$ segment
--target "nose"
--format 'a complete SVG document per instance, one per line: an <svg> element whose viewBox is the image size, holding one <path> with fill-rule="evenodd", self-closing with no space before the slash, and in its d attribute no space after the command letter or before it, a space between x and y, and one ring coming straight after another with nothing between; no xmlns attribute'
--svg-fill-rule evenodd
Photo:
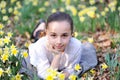
<svg viewBox="0 0 120 80"><path fill-rule="evenodd" d="M58 45L59 44L62 43L62 38L60 37L58 37L56 41Z"/></svg>

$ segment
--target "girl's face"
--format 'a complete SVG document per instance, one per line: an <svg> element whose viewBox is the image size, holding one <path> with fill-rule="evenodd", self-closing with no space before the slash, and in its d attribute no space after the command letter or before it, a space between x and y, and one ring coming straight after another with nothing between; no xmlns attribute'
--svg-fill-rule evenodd
<svg viewBox="0 0 120 80"><path fill-rule="evenodd" d="M46 31L46 35L48 38L48 44L52 46L52 48L58 51L63 52L64 51L67 44L68 44L71 37L71 28L70 24L66 21L52 21L54 22L50 22L47 27Z"/></svg>

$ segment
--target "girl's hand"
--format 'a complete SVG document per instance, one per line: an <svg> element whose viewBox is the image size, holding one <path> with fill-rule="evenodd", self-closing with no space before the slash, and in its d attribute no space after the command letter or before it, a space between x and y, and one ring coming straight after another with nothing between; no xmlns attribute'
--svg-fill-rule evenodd
<svg viewBox="0 0 120 80"><path fill-rule="evenodd" d="M47 43L47 49L55 55L61 54L62 52L55 50L53 46Z"/></svg>

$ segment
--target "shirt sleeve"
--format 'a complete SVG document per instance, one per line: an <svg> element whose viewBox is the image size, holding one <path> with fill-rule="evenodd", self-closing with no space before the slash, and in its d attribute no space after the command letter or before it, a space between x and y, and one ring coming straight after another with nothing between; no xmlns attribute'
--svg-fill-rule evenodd
<svg viewBox="0 0 120 80"><path fill-rule="evenodd" d="M73 55L74 57L71 61L69 65L70 66L67 66L64 70L64 71L69 73L71 75L72 74L76 74L76 71L74 69L75 65L78 64L79 64L81 57L81 48L79 48L78 51L76 51Z"/></svg>
<svg viewBox="0 0 120 80"><path fill-rule="evenodd" d="M38 47L33 44L32 43L29 47L30 63L35 67L36 67L38 75L40 78L45 79L46 75L47 77L47 71L46 73L47 70L50 66L49 62L44 52L44 49L43 48L39 46L39 50Z"/></svg>

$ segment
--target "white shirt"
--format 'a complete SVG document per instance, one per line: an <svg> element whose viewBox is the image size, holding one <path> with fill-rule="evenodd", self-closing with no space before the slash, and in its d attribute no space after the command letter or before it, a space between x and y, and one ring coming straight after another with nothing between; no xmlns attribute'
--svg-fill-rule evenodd
<svg viewBox="0 0 120 80"><path fill-rule="evenodd" d="M49 68L53 58L53 54L47 50L46 46L47 38L45 37L43 37L39 39L36 43L32 43L29 47L30 63L35 67L36 67L38 74L39 77L45 79L47 72L46 72L48 68ZM80 49L82 48L81 45L82 45L80 41L74 38L71 38L69 43L66 47L62 58L60 62L60 66L59 69L61 69L65 68L64 70L68 71L71 75L72 74L74 73L74 68L75 64L78 64L80 62L82 50Z"/></svg>

